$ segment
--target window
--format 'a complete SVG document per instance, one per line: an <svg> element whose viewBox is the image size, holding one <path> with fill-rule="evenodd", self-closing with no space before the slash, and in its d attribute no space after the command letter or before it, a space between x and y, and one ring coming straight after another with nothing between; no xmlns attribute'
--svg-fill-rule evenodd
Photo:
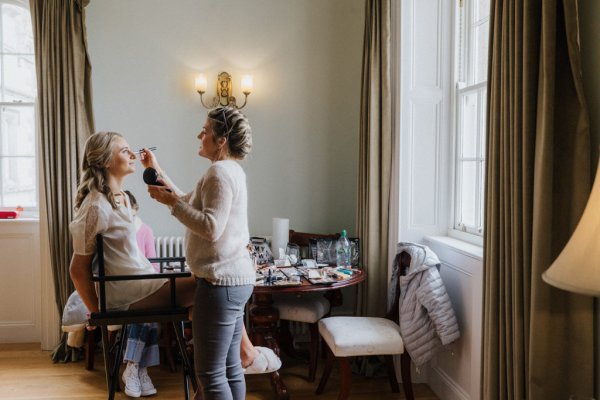
<svg viewBox="0 0 600 400"><path fill-rule="evenodd" d="M466 232L479 235L483 234L484 187L485 171L485 136L488 48L490 0L459 0L455 33L456 43L455 49L456 59L456 95L455 99L456 143L455 153L456 155L454 192L455 206L454 228Z"/></svg>
<svg viewBox="0 0 600 400"><path fill-rule="evenodd" d="M35 60L31 16L25 2L14 1L0 1L0 172L0 207L10 207L21 206L27 209L37 209L38 205L36 155L35 112L36 90Z"/></svg>

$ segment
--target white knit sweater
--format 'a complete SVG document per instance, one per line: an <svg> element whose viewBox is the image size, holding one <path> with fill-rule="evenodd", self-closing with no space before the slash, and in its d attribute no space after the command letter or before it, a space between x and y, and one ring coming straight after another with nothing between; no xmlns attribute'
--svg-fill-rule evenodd
<svg viewBox="0 0 600 400"><path fill-rule="evenodd" d="M183 196L172 209L172 214L187 227L186 234L186 255L188 264L195 276L206 279L216 285L225 286L255 284L255 272L247 248L249 237L247 210L247 196L246 177L244 171L236 161L223 160L213 163L198 183L195 190Z"/></svg>

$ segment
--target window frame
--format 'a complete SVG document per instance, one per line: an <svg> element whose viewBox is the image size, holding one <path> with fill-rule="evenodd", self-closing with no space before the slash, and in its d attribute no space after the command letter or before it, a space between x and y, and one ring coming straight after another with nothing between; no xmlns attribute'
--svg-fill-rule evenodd
<svg viewBox="0 0 600 400"><path fill-rule="evenodd" d="M37 92L32 101L16 100L8 101L0 100L0 107L31 107L34 115L33 125L35 130L34 137L34 151L33 155L35 176L33 177L35 184L35 205L23 207L24 215L34 217L38 215L40 206L40 192L39 169L39 137L38 133ZM6 80L4 78L5 69L4 66L4 57L6 54L17 56L21 55L26 56L33 56L35 64L35 49L33 53L7 53L0 49L0 53L4 56L0 58L0 74L2 74L2 79L1 88L5 87ZM23 8L30 14L29 2L22 0L0 0L0 6L7 4ZM3 171L3 160L17 157L21 158L26 157L30 157L29 155L25 156L19 154L3 155L0 154L0 175ZM4 186L0 187L0 208L11 209L18 206L18 204L10 205L4 204ZM2 42L2 34L0 30L0 45ZM3 25L0 19L0 29Z"/></svg>
<svg viewBox="0 0 600 400"><path fill-rule="evenodd" d="M453 38L454 63L454 84L452 89L451 104L453 148L452 200L452 218L447 235L482 246L483 242L485 171L485 149L484 145L487 101L487 80L476 82L475 70L477 53L475 48L473 32L480 26L489 20L489 15L477 21L473 18L477 4L477 0L460 0L456 2ZM461 104L465 96L473 93L477 94L476 143L475 157L462 157L462 148L463 108ZM461 168L463 162L476 162L476 190L474 202L475 208L475 225L465 225L461 217L462 211L462 177Z"/></svg>

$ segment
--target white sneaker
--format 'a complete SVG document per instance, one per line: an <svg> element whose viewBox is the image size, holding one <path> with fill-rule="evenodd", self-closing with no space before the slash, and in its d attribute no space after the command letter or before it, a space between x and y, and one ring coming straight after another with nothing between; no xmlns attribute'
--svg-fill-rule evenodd
<svg viewBox="0 0 600 400"><path fill-rule="evenodd" d="M128 396L138 398L142 393L141 385L139 375L139 370L138 363L128 362L125 371L123 372L122 379L125 385L125 392Z"/></svg>
<svg viewBox="0 0 600 400"><path fill-rule="evenodd" d="M152 382L148 374L146 366L139 369L139 379L141 386L141 396L148 396L153 395L157 393L157 391Z"/></svg>

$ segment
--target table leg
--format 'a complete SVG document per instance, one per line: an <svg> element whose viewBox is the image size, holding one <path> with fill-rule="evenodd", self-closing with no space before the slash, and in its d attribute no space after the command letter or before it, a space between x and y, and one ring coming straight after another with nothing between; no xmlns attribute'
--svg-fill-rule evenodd
<svg viewBox="0 0 600 400"><path fill-rule="evenodd" d="M270 347L280 357L279 343L276 336L277 324L279 317L279 313L277 309L272 306L273 302L271 294L254 294L254 306L250 312L250 318L252 325L252 337L255 345ZM289 394L286 387L277 371L270 374L270 379L272 387L278 399L285 400L289 399Z"/></svg>

